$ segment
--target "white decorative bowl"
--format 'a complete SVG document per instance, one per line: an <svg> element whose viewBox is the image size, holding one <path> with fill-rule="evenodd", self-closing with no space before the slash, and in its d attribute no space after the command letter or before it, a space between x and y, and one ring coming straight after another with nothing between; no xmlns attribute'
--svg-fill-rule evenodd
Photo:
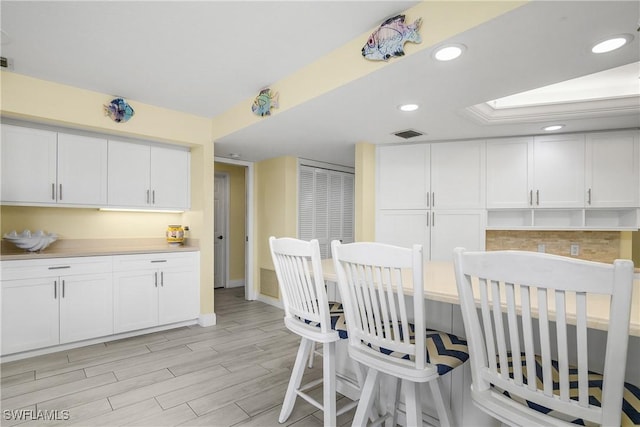
<svg viewBox="0 0 640 427"><path fill-rule="evenodd" d="M15 231L11 231L10 233L7 233L2 237L6 240L10 241L18 247L27 251L34 252L43 250L52 243L57 240L57 235L52 233L47 233L41 230L38 230L33 233L29 230L25 230L19 234Z"/></svg>

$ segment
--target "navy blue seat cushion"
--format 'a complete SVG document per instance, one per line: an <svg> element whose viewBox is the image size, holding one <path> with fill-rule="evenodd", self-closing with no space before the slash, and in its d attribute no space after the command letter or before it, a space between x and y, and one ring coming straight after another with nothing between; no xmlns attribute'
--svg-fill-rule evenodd
<svg viewBox="0 0 640 427"><path fill-rule="evenodd" d="M337 331L340 339L347 339L348 337L347 329L343 306L342 304L337 302L329 301L330 315L331 329ZM304 319L305 323L320 328L320 323Z"/></svg>

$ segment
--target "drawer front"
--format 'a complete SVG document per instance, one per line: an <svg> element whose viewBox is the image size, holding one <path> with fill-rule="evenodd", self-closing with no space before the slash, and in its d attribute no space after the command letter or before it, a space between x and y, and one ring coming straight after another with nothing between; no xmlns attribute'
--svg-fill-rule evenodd
<svg viewBox="0 0 640 427"><path fill-rule="evenodd" d="M198 254L198 252L183 252L179 253L164 253L150 254L128 255L118 255L113 257L113 271L128 271L150 269L162 269L178 267L195 267Z"/></svg>
<svg viewBox="0 0 640 427"><path fill-rule="evenodd" d="M0 262L0 271L2 280L10 280L47 277L66 276L84 274L111 273L112 269L112 256L100 256L98 257L82 257L60 258L29 260L12 260Z"/></svg>

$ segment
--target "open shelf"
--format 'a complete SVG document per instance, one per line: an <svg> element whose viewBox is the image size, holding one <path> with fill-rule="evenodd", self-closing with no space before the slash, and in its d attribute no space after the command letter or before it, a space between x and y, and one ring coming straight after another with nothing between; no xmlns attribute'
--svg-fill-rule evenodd
<svg viewBox="0 0 640 427"><path fill-rule="evenodd" d="M495 209L487 211L487 230L520 230L524 229L543 230L636 230L640 228L640 210L635 208L620 208L616 209Z"/></svg>

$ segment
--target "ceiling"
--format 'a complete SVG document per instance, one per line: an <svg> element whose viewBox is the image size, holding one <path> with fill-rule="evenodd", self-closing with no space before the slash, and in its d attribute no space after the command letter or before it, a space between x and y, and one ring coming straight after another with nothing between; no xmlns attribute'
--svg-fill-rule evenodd
<svg viewBox="0 0 640 427"><path fill-rule="evenodd" d="M640 35L637 31L640 18L640 1L534 1L454 37L449 41L466 45L465 55L448 63L432 60L430 47L402 58L391 59L391 64L339 88L225 136L214 142L216 156L227 157L236 152L242 160L257 161L272 157L288 155L350 166L354 163L354 145L359 142L379 144L405 141L392 133L412 128L426 134L408 141L435 141L540 134L544 124L564 123L563 132L640 127L640 104L638 96L600 97L578 105L553 104L551 108L544 107L512 109L507 113L495 114L490 108L474 109L488 101L629 64L640 77ZM116 2L112 1L30 2L1 0L2 55L13 60L13 72L127 98L135 101L211 118L256 95L262 89L282 79L346 43L378 26L384 19L412 7L416 1L276 1ZM589 51L592 44L604 38L623 33L634 35L631 43L616 51L596 56ZM420 103L420 110L402 114L396 106L406 102Z"/></svg>

